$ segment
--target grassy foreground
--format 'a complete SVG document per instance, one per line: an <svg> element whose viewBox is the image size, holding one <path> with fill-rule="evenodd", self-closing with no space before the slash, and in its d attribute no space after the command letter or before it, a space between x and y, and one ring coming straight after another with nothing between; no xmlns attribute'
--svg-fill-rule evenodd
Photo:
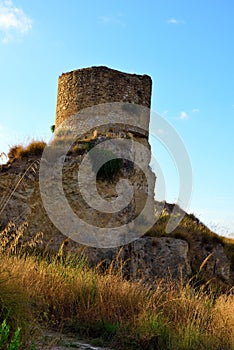
<svg viewBox="0 0 234 350"><path fill-rule="evenodd" d="M65 256L62 260L55 256L44 256L34 253L26 253L16 248L22 233L17 231L10 243L6 240L6 231L2 231L0 235L1 241L5 242L0 250L0 324L6 319L14 338L15 331L20 327L22 345L11 349L32 349L31 345L39 333L40 328L49 329L58 329L62 332L71 332L79 336L94 341L97 345L108 344L111 348L129 349L234 349L234 296L232 291L222 295L218 295L206 287L194 288L192 282L188 284L158 281L151 287L144 286L139 282L127 281L122 277L121 268L115 272L112 265L106 272L101 272L100 268L91 269L87 266L85 256L78 252L76 256Z"/></svg>

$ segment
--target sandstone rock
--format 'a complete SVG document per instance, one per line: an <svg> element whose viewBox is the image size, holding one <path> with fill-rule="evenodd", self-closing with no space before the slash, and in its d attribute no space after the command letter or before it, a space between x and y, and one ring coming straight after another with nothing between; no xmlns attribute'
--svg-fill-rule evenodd
<svg viewBox="0 0 234 350"><path fill-rule="evenodd" d="M204 243L199 239L196 243L194 248L193 261L194 265L199 269L202 264L203 266L201 272L205 277L207 279L211 279L215 277L227 283L232 279L231 264L225 253L224 248L221 244L216 242L210 243Z"/></svg>
<svg viewBox="0 0 234 350"><path fill-rule="evenodd" d="M168 238L164 237L158 238L145 237L133 242L130 247L130 255L129 253L131 272L133 274L139 274L140 271L143 277L146 273L149 277L166 278L171 277L174 279L184 278L191 273L191 269L188 254L188 245L186 241L180 239Z"/></svg>
<svg viewBox="0 0 234 350"><path fill-rule="evenodd" d="M179 239L162 237L160 238L143 237L121 248L119 255L119 249L100 249L88 247L85 251L92 265L97 265L102 261L108 265L115 259L118 254L120 259L124 262L124 266L123 270L126 276L131 276L138 279L141 279L145 282L149 282L159 278L171 278L177 280L181 278L186 279L191 272L191 269L188 252L188 245L186 241Z"/></svg>

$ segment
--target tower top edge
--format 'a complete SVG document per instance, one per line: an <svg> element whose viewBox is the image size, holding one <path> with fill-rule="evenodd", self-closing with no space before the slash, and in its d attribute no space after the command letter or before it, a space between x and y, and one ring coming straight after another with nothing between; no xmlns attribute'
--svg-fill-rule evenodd
<svg viewBox="0 0 234 350"><path fill-rule="evenodd" d="M88 72L95 71L99 71L122 74L128 76L130 76L140 78L147 78L151 80L152 80L150 76L146 74L140 74L124 72L119 70L110 68L106 66L90 66L92 67L79 68L68 72L64 72L58 77L60 78L64 77L64 76L78 73L85 72L90 73Z"/></svg>

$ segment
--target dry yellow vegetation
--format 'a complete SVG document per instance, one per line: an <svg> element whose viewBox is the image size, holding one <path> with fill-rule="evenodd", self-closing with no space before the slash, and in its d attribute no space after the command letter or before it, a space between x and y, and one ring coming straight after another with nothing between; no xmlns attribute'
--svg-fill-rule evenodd
<svg viewBox="0 0 234 350"><path fill-rule="evenodd" d="M33 332L38 328L42 327L59 329L64 332L69 331L86 338L98 340L100 344L107 343L113 348L128 349L234 349L234 296L232 290L221 294L214 291L206 285L195 288L191 280L187 284L160 280L149 286L145 286L139 281L128 281L123 278L121 266L117 271L113 268L114 264L104 271L100 266L92 269L87 266L84 252L79 252L75 255L62 256L58 255L45 255L33 252L40 237L28 242L25 247L22 242L23 232L26 225L12 233L12 225L0 233L3 244L0 254L0 303L2 320L9 312L8 319L14 329L17 325L21 327L24 341L33 338ZM11 237L11 241L7 242L7 236Z"/></svg>

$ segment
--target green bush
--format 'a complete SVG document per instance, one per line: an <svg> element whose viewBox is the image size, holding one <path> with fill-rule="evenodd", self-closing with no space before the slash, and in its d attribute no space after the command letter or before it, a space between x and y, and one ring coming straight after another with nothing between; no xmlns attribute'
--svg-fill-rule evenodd
<svg viewBox="0 0 234 350"><path fill-rule="evenodd" d="M117 175L120 169L122 164L122 160L118 158L116 158L116 156L112 151L103 149L93 148L89 153L89 155L91 159L93 171L97 174L97 178L100 179L109 181L113 181L114 177ZM103 164L101 167L99 165Z"/></svg>
<svg viewBox="0 0 234 350"><path fill-rule="evenodd" d="M50 126L50 129L53 134L55 130L55 125L54 124Z"/></svg>

